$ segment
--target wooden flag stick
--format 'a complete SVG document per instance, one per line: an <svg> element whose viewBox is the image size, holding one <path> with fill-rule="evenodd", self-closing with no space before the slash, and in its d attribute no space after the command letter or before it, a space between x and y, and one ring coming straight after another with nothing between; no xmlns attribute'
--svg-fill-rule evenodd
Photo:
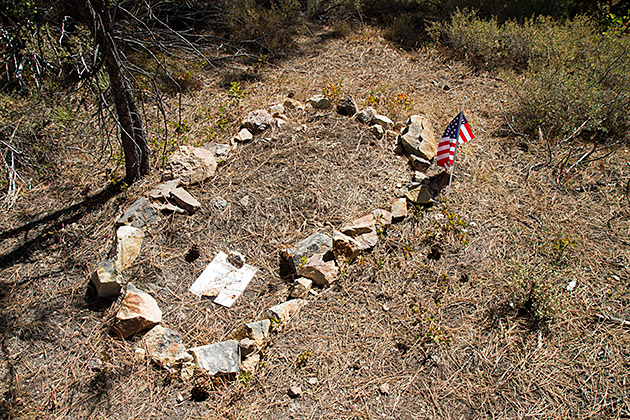
<svg viewBox="0 0 630 420"><path fill-rule="evenodd" d="M456 142L454 154L453 159L453 164L451 168L449 180L449 191L450 189L453 175L457 150L459 143L460 134L463 117L464 110L465 104L467 98L468 97L464 96L464 100L462 105L462 109L459 115L457 131L456 132Z"/></svg>

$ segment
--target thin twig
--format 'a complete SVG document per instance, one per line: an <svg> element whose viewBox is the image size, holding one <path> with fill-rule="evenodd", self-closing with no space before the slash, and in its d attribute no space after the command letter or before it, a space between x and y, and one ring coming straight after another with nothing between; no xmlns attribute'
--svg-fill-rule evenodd
<svg viewBox="0 0 630 420"><path fill-rule="evenodd" d="M601 314L597 314L597 318L605 322L615 323L620 324L623 326L630 327L630 321L624 319L613 317L607 315Z"/></svg>

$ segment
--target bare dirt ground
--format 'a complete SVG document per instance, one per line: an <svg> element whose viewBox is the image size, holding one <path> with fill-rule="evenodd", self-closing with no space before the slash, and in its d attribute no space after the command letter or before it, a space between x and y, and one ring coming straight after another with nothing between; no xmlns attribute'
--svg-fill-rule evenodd
<svg viewBox="0 0 630 420"><path fill-rule="evenodd" d="M297 317L274 333L255 376L209 385L207 400L190 399L192 385L158 368L136 352L139 340L121 341L107 334L118 304L86 301L87 277L112 246L117 216L161 178L159 168L148 178L115 195L93 195L105 183L103 171L91 169L95 162L75 156L66 170L85 175L34 184L0 220L2 239L0 262L0 385L2 418L161 419L323 419L630 418L630 329L606 316L630 321L630 224L627 188L630 151L622 147L564 173L581 155L566 145L548 150L537 139L517 137L506 128L501 103L509 116L512 92L501 80L445 57L435 50L407 52L386 43L375 31L365 30L341 39L314 37L302 42L301 55L261 69L223 68L200 72L204 87L183 97L183 116L190 128L183 143L206 142L209 123L203 111L217 104L228 80L240 78L247 95L242 102L243 112L272 105L290 94L302 101L343 78L342 89L363 106L371 91L377 110L399 121L411 114L427 114L439 136L467 95L467 116L477 138L460 148L453 185L431 209L411 209L409 217L384 232L374 250L356 259L330 288L318 289ZM164 313L163 324L180 332L188 347L226 340L237 327L261 316L268 307L286 300L291 283L280 278L278 252L317 231L326 231L387 204L396 196L397 184L407 184L412 176L405 157L394 154L394 143L374 138L363 124L332 112L289 112L289 124L235 150L208 182L188 189L203 205L195 215L163 216L146 230L142 253L125 277L153 295ZM228 310L189 294L188 287L219 250L238 250L260 271L234 306ZM412 100L408 110L387 100L402 92ZM202 256L190 264L184 257L193 244L198 246ZM289 386L300 386L304 393L294 400L286 394ZM224 210L210 205L219 196L229 203ZM28 223L60 209L67 209L40 223ZM229 142L229 135L219 134L213 141ZM104 361L101 369L93 369L93 359Z"/></svg>

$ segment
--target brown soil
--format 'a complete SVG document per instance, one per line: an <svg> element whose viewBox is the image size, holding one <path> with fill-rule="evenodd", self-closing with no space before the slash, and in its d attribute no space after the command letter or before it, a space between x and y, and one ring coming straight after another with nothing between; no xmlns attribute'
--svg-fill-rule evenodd
<svg viewBox="0 0 630 420"><path fill-rule="evenodd" d="M630 328L599 315L630 320L630 228L627 189L630 152L625 148L558 176L582 155L569 147L553 149L552 160L534 139L517 137L506 129L501 106L509 113L511 92L501 80L441 56L436 50L406 52L388 44L374 31L366 30L342 40L311 38L301 45L303 55L260 70L222 68L200 74L205 87L184 97L182 115L192 128L183 142L203 143L209 123L202 110L219 102L226 80L253 73L256 79L241 82L247 93L242 112L274 104L290 93L302 101L344 77L343 90L363 105L371 89L381 99L375 108L399 121L411 114L427 114L439 136L468 95L467 116L477 138L460 148L452 189L442 191L437 206L413 210L405 220L385 231L375 249L356 259L330 288L319 288L296 318L274 333L255 376L208 384L206 399L190 398L194 383L184 383L135 352L140 340L120 341L107 334L119 302L95 302L85 298L87 279L93 268L112 249L116 217L161 178L159 172L115 195L93 193L104 184L104 170L88 159L68 169L75 177L34 184L0 220L2 240L0 260L0 414L7 418L278 419L617 418L630 418ZM147 229L141 255L125 277L156 298L164 314L164 325L179 331L188 347L224 340L243 323L259 318L268 307L286 300L291 282L280 278L278 252L317 231L328 230L389 203L396 196L397 184L407 184L412 176L405 157L395 154L392 141L375 139L362 124L332 112L289 112L289 124L239 148L222 164L214 178L189 190L203 205L196 214L164 216ZM187 289L218 251L239 250L260 271L231 309L224 308L190 294ZM408 111L385 100L404 92L414 101ZM304 393L293 400L286 391L297 384ZM185 257L195 245L201 256L190 263ZM210 205L219 196L229 203L224 210ZM42 222L27 224L55 211L60 211ZM101 369L92 369L95 358L103 362ZM214 140L228 142L228 135Z"/></svg>

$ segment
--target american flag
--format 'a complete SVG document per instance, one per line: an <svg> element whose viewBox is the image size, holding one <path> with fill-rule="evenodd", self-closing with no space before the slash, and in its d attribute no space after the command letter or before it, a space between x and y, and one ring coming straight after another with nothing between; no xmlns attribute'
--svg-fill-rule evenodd
<svg viewBox="0 0 630 420"><path fill-rule="evenodd" d="M453 165L456 143L456 138L459 137L459 144L462 144L475 137L463 113L460 113L453 119L446 129L439 144L437 152L437 165L446 169ZM459 136L456 135L460 115L461 115L462 121L461 128Z"/></svg>

